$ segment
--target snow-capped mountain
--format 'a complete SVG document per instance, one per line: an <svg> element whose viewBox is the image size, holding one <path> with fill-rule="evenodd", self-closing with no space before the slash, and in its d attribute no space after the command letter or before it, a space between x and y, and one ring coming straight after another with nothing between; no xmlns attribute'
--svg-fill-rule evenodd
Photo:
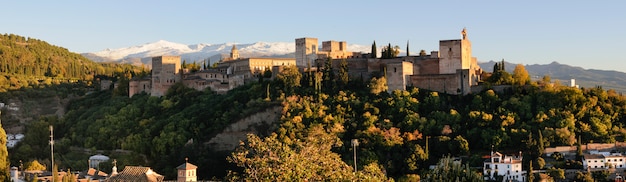
<svg viewBox="0 0 626 182"><path fill-rule="evenodd" d="M236 45L239 51L240 57L294 57L295 47L295 42L259 42L248 44L222 43L223 44L198 44L188 45L161 40L159 41L131 47L112 49L106 49L102 51L91 53L84 53L83 55L95 61L107 61L140 64L149 64L151 57L163 55L180 55L181 59L190 62L200 61L205 59L209 59L213 62L219 61L223 56L227 56L230 52L233 45ZM370 52L370 46L357 45L353 44L348 46L348 51L359 52Z"/></svg>

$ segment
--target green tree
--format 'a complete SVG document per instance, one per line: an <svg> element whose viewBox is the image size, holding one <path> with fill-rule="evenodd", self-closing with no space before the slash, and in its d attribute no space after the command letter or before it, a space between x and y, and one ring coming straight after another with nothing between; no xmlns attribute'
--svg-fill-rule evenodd
<svg viewBox="0 0 626 182"><path fill-rule="evenodd" d="M276 76L277 80L281 82L285 87L286 91L289 93L293 93L295 87L300 87L301 85L300 80L301 82L302 75L298 70L298 68L294 65L288 65L290 66L285 66Z"/></svg>
<svg viewBox="0 0 626 182"><path fill-rule="evenodd" d="M548 169L547 172L555 181L559 181L565 179L565 173L563 169L561 169L552 167Z"/></svg>
<svg viewBox="0 0 626 182"><path fill-rule="evenodd" d="M538 169L543 169L543 168L545 165L545 161L542 157L538 157L535 161L535 165L534 167Z"/></svg>
<svg viewBox="0 0 626 182"><path fill-rule="evenodd" d="M532 160L529 160L529 170L527 176L528 181L530 182L534 182L535 180L534 181L535 176L534 175L533 164Z"/></svg>
<svg viewBox="0 0 626 182"><path fill-rule="evenodd" d="M377 58L377 49L376 42L374 41L371 48L371 52L370 57L373 58Z"/></svg>
<svg viewBox="0 0 626 182"><path fill-rule="evenodd" d="M424 180L424 181L428 182L453 181L457 181L478 182L483 181L482 176L474 170L470 169L468 165L466 165L454 162L451 157L445 157L440 159L434 169L428 171Z"/></svg>
<svg viewBox="0 0 626 182"><path fill-rule="evenodd" d="M349 71L348 64L346 59L342 59L339 64L338 77L338 82L342 89L348 84L349 80Z"/></svg>
<svg viewBox="0 0 626 182"><path fill-rule="evenodd" d="M521 64L517 64L513 72L512 78L513 77L514 84L519 85L524 85L530 82L530 77L524 66Z"/></svg>
<svg viewBox="0 0 626 182"><path fill-rule="evenodd" d="M52 182L57 182L59 181L58 176L59 178L58 170L58 166L55 164L52 168Z"/></svg>
<svg viewBox="0 0 626 182"><path fill-rule="evenodd" d="M591 175L593 177L594 181L611 181L609 180L610 172L607 170L600 170L598 171L593 171Z"/></svg>
<svg viewBox="0 0 626 182"><path fill-rule="evenodd" d="M25 169L23 170L28 171L37 171L42 170L40 171L46 170L46 167L40 163L39 164L38 160L34 160L32 161L31 161L27 163L26 164Z"/></svg>
<svg viewBox="0 0 626 182"><path fill-rule="evenodd" d="M407 57L410 56L409 49L409 41L407 41L406 51L406 55Z"/></svg>
<svg viewBox="0 0 626 182"><path fill-rule="evenodd" d="M77 182L77 178L76 174L73 174L69 168L66 173L67 174L62 177L62 182Z"/></svg>
<svg viewBox="0 0 626 182"><path fill-rule="evenodd" d="M332 147L342 145L341 141L334 132L327 133L321 125L316 125L309 128L304 139L292 141L288 143L281 142L277 134L273 134L268 137L262 139L255 135L249 133L246 143L242 143L239 148L228 157L228 161L244 169L243 174L239 175L231 175L230 180L242 179L253 181L317 181L328 180L349 181L355 179L352 167L343 162L338 154L331 151ZM368 165L359 175L361 179L368 178L376 181L387 180L382 171L375 166Z"/></svg>
<svg viewBox="0 0 626 182"><path fill-rule="evenodd" d="M1 124L1 118L0 121L0 181L7 181L10 179L9 172L9 165L7 146L7 136L5 131ZM2 116L0 110L0 117Z"/></svg>
<svg viewBox="0 0 626 182"><path fill-rule="evenodd" d="M541 130L539 130L538 133L538 137L537 141L538 153L539 151L538 155L539 157L542 156L542 155L545 150L544 144L544 140L543 135Z"/></svg>
<svg viewBox="0 0 626 182"><path fill-rule="evenodd" d="M372 78L369 85L370 89L370 92L377 95L383 92L387 91L388 87L387 86L387 81L385 77L377 78L373 77L375 78Z"/></svg>
<svg viewBox="0 0 626 182"><path fill-rule="evenodd" d="M575 181L576 179L576 181L585 182L594 182L594 180L590 173L578 171L576 171Z"/></svg>
<svg viewBox="0 0 626 182"><path fill-rule="evenodd" d="M420 49L419 56L426 56L427 55L426 51L422 49L421 51Z"/></svg>

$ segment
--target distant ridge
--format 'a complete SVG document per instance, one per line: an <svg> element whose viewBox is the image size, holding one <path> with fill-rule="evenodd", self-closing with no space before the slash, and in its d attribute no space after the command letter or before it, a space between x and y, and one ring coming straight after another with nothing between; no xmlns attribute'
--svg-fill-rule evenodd
<svg viewBox="0 0 626 182"><path fill-rule="evenodd" d="M592 87L601 86L605 89L613 89L622 93L626 93L626 73L617 71L603 70L589 69L561 64L557 62L553 62L549 64L539 64L525 65L525 67L533 79L540 79L545 75L549 75L553 81L558 79L564 85L569 85L571 79L575 79L577 85L581 87ZM490 61L485 63L478 63L485 72L492 72L493 66L496 62L494 61ZM505 70L512 73L517 63L513 63L505 62Z"/></svg>
<svg viewBox="0 0 626 182"><path fill-rule="evenodd" d="M230 43L214 44L204 44L206 43L188 45L161 40L141 45L114 49L106 49L98 52L88 53L83 53L82 55L92 60L100 62L118 62L136 64L150 64L150 57L165 55L180 55L181 59L189 62L200 61L208 58L213 63L219 61L221 57L229 54L233 45L237 46L241 57L294 57L295 47L295 42L259 42L247 44ZM348 50L358 52L370 52L370 46L352 45L348 45Z"/></svg>

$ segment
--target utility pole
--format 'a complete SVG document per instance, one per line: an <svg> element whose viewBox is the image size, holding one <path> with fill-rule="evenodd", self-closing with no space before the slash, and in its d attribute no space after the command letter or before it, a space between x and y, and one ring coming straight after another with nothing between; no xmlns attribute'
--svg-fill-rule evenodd
<svg viewBox="0 0 626 182"><path fill-rule="evenodd" d="M356 148L359 144L358 139L352 139L351 142L353 148L354 154L354 171L357 172L357 163Z"/></svg>
<svg viewBox="0 0 626 182"><path fill-rule="evenodd" d="M54 144L53 135L53 126L51 125L49 126L50 132L50 138L51 154L51 169L54 169L54 157L53 150L54 152L53 148Z"/></svg>

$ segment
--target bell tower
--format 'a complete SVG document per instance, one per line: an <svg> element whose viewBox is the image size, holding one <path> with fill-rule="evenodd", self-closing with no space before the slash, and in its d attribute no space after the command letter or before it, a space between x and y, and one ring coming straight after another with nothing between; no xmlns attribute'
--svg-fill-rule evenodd
<svg viewBox="0 0 626 182"><path fill-rule="evenodd" d="M236 60L239 59L239 53L237 48L235 44L233 44L230 55L230 59L232 60Z"/></svg>

